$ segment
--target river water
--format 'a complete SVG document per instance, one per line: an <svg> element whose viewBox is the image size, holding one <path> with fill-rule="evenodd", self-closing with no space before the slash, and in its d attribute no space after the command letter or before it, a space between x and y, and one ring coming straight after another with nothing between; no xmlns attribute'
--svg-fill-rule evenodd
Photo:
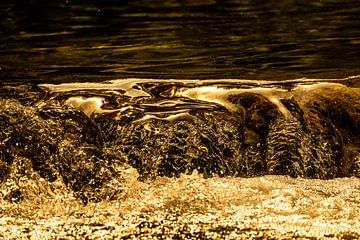
<svg viewBox="0 0 360 240"><path fill-rule="evenodd" d="M9 239L243 239L360 239L360 122L360 2L348 0L301 1L297 0L263 1L232 0L226 1L205 0L159 1L6 0L0 2L0 120L3 130L0 136L0 238Z"/></svg>
<svg viewBox="0 0 360 240"><path fill-rule="evenodd" d="M0 3L1 24L0 39L0 75L3 80L16 81L56 82L97 81L129 77L170 79L168 78L187 79L231 78L258 79L289 79L303 77L328 77L335 78L359 74L359 61L360 38L359 19L360 3L355 0L345 0L303 1L299 0L261 1L234 0L224 1L207 0L195 1L148 1L144 0L132 1L77 1L5 0Z"/></svg>

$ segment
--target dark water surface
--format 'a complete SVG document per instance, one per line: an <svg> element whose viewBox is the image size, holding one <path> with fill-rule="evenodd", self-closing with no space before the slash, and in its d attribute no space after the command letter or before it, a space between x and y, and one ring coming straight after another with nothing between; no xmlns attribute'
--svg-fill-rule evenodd
<svg viewBox="0 0 360 240"><path fill-rule="evenodd" d="M336 78L360 74L360 2L355 0L335 0L313 1L291 0L252 1L248 0L218 1L214 0L152 1L143 0L135 1L84 1L62 0L49 1L37 0L6 0L0 2L0 81L52 82L97 81L130 77L148 78L205 79L238 78L245 79L288 79L302 77L329 77Z"/></svg>

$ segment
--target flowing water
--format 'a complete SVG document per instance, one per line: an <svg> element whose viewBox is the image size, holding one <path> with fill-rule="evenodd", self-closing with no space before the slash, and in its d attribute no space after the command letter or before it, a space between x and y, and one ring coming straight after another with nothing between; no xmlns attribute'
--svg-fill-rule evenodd
<svg viewBox="0 0 360 240"><path fill-rule="evenodd" d="M359 74L359 61L360 38L359 19L360 3L355 0L339 1L335 0L313 1L290 0L270 1L231 0L221 1L210 0L192 1L149 1L145 0L131 1L77 1L5 0L0 3L1 24L0 39L1 69L0 76L5 80L48 82L96 81L129 77L145 78L212 79L237 78L248 79L289 79L305 77L317 77L336 78Z"/></svg>
<svg viewBox="0 0 360 240"><path fill-rule="evenodd" d="M0 121L2 129L0 136L0 238L9 239L234 239L356 239L360 238L360 64L360 2L347 0L301 1L292 0L270 1L218 1L212 0L190 1L79 1L5 0L0 3Z"/></svg>

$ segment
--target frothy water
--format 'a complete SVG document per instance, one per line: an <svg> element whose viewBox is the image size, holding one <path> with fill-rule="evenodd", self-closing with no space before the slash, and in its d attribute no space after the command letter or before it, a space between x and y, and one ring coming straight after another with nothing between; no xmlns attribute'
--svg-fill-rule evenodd
<svg viewBox="0 0 360 240"><path fill-rule="evenodd" d="M350 82L357 81L358 76L341 79L299 79L284 81L210 80L203 81L183 80L124 79L99 83L31 84L8 84L1 87L2 94L0 120L3 126L0 149L1 190L0 188L1 214L0 236L6 239L14 239L25 233L34 239L83 237L98 238L120 237L133 239L142 238L225 238L229 239L274 238L359 238L360 190L360 141L359 137L360 91Z"/></svg>
<svg viewBox="0 0 360 240"><path fill-rule="evenodd" d="M158 178L151 182L146 183L137 181L137 171L127 170L123 172L126 179L121 199L114 201L103 201L99 203L90 203L84 206L71 196L64 188L59 191L59 186L48 186L44 183L37 184L38 190L28 186L28 194L33 197L16 205L2 201L1 208L3 213L1 227L4 239L27 234L35 239L52 238L70 238L77 236L106 239L110 237L136 239L152 238L157 239L168 238L249 239L256 238L273 239L294 239L314 238L329 239L358 238L360 225L358 218L360 210L359 198L360 194L360 184L358 178L346 178L330 180L317 180L297 179L281 176L268 176L252 178L233 178L235 177L205 179L196 172L191 175L182 175L178 178Z"/></svg>

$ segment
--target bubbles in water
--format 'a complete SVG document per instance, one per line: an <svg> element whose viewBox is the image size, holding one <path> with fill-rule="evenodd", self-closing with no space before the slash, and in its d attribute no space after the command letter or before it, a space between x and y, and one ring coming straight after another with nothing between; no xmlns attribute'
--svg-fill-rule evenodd
<svg viewBox="0 0 360 240"><path fill-rule="evenodd" d="M1 204L5 222L0 227L8 236L15 232L36 231L51 237L75 234L74 229L86 236L104 236L108 234L118 237L156 236L213 238L285 237L360 237L358 219L360 186L357 178L336 178L346 176L359 176L359 104L359 90L336 83L322 83L299 86L298 80L288 81L283 86L275 82L257 82L255 88L246 81L225 80L213 81L158 81L131 79L95 84L41 85L46 97L40 89L23 87L17 92L7 95L11 100L2 99L0 118L3 129L0 138ZM285 176L267 176L275 174L315 178L335 178L330 180L292 178ZM38 221L29 227L25 221L46 218L48 223ZM313 83L317 80L300 80Z"/></svg>

